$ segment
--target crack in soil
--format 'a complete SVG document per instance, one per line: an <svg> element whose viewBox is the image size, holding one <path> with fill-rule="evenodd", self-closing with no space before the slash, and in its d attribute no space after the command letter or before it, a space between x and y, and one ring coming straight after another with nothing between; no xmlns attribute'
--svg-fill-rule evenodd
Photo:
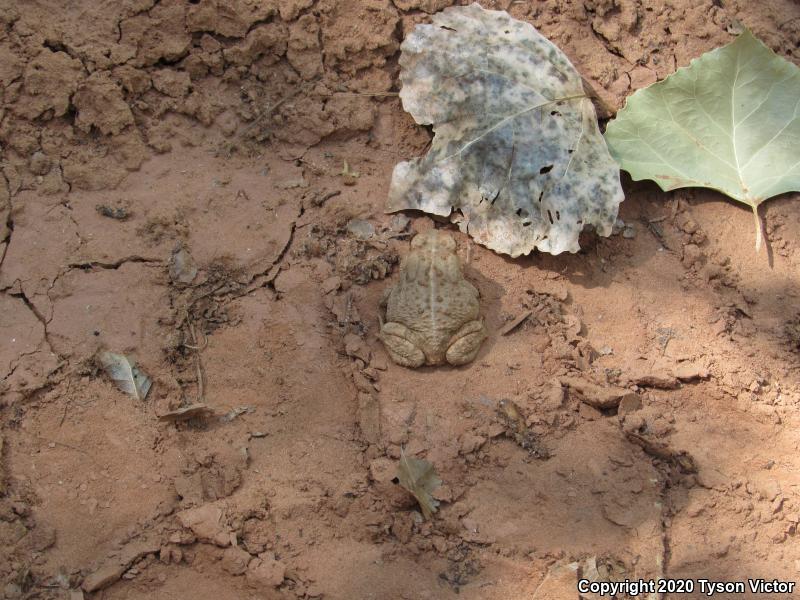
<svg viewBox="0 0 800 600"><path fill-rule="evenodd" d="M624 436L629 443L642 449L650 458L654 468L659 472L660 476L659 507L660 505L661 554L657 559L658 572L657 576L660 580L668 577L669 566L671 555L671 539L670 530L672 518L676 513L670 490L684 476L696 473L698 469L694 460L688 453L681 451L676 451L661 442L653 442L635 433L627 432ZM656 597L660 600L668 596L659 592Z"/></svg>
<svg viewBox="0 0 800 600"><path fill-rule="evenodd" d="M51 376L60 369L63 364L63 357L54 351L47 328L48 322L35 306L28 298L24 292L14 293L3 292L14 298L19 298L37 319L42 323L43 329L43 337L42 341L36 349L30 352L22 353L16 357L16 363L7 376L3 378L3 382L10 378L19 366L22 358L29 355L32 355L43 350L48 351L59 359L59 366L49 373L39 389L52 384ZM42 349L42 344L46 345L46 348Z"/></svg>
<svg viewBox="0 0 800 600"><path fill-rule="evenodd" d="M64 200L63 202L59 203L59 206L62 206L67 209L67 215L68 217L75 227L75 234L79 241L78 250L86 244L86 240L81 236L80 231L80 225L74 217L72 213L72 208L68 201Z"/></svg>
<svg viewBox="0 0 800 600"><path fill-rule="evenodd" d="M2 250L2 254L0 256L0 268L2 268L9 246L10 248L11 239L14 229L13 209L13 205L9 188L8 182L4 176L0 175L3 184L6 189L6 193L8 197L8 212L6 216L6 222L5 224L8 232L4 239L0 241L0 243L4 243L5 245Z"/></svg>
<svg viewBox="0 0 800 600"><path fill-rule="evenodd" d="M590 28L593 34L601 43L609 53L622 59L636 67L636 65L626 58L619 49L615 46L613 41L609 39L601 32L595 28L594 21L591 21Z"/></svg>
<svg viewBox="0 0 800 600"><path fill-rule="evenodd" d="M93 270L96 269L106 269L115 270L128 263L151 264L164 265L164 261L159 259L144 257L137 255L131 255L112 262L94 261L86 261L78 263L69 263L67 272L71 269ZM63 273L54 279L54 283Z"/></svg>

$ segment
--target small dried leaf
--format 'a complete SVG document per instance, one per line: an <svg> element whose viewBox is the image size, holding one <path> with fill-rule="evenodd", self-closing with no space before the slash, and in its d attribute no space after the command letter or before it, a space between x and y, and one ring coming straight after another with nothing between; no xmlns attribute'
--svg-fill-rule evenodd
<svg viewBox="0 0 800 600"><path fill-rule="evenodd" d="M179 283L188 284L192 282L197 275L198 269L194 260L191 255L183 246L179 246L174 250L169 263L169 275L171 280Z"/></svg>
<svg viewBox="0 0 800 600"><path fill-rule="evenodd" d="M532 311L528 310L518 316L501 328L500 335L507 335L513 331L518 327L526 320L532 315Z"/></svg>
<svg viewBox="0 0 800 600"><path fill-rule="evenodd" d="M435 471L434 466L428 461L407 456L402 450L398 470L398 477L400 485L412 494L417 500L425 518L430 519L437 510L439 502L433 498L432 494L442 483Z"/></svg>
<svg viewBox="0 0 800 600"><path fill-rule="evenodd" d="M107 351L102 351L98 357L103 368L106 372L114 381L119 389L129 394L139 400L145 400L151 386L151 379L137 368L134 362L130 360L127 356Z"/></svg>
<svg viewBox="0 0 800 600"><path fill-rule="evenodd" d="M229 411L220 417L220 422L229 422L235 419L241 415L247 413L254 412L254 408L250 406L239 406Z"/></svg>
<svg viewBox="0 0 800 600"><path fill-rule="evenodd" d="M206 404L202 403L195 403L166 413L159 416L159 419L163 421L184 421L193 418L210 416L214 413L213 409Z"/></svg>

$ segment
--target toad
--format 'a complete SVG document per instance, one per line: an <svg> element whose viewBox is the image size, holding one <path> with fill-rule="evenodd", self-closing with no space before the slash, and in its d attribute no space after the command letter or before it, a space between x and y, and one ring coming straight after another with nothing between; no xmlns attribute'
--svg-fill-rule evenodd
<svg viewBox="0 0 800 600"><path fill-rule="evenodd" d="M399 281L386 291L381 305L385 310L385 320L381 321L380 337L393 361L400 365L413 368L425 365L438 365L446 362L452 365L463 365L473 360L487 335L483 320L479 314L478 290L463 277L461 265L455 251L455 241L445 233L430 229L414 237L411 243L411 250L401 265Z"/></svg>

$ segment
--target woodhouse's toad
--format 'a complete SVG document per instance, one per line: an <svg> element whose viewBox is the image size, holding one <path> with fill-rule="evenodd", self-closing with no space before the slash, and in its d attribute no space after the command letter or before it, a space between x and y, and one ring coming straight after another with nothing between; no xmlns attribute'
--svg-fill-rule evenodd
<svg viewBox="0 0 800 600"><path fill-rule="evenodd" d="M455 252L456 244L449 235L433 230L416 235L411 243L411 250L401 265L399 282L387 291L381 305L386 309L386 321L381 323L380 337L393 361L403 366L415 368L424 364L435 365L446 362L452 365L463 365L473 360L487 335L483 320L479 315L478 290L464 278L460 263Z"/></svg>

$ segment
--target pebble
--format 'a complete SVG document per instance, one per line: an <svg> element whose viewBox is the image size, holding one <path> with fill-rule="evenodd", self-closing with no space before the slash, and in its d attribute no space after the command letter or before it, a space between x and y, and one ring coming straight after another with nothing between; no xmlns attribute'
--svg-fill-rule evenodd
<svg viewBox="0 0 800 600"><path fill-rule="evenodd" d="M635 394L628 394L621 399L618 408L618 415L621 417L641 409L642 407L642 402L640 397Z"/></svg>
<svg viewBox="0 0 800 600"><path fill-rule="evenodd" d="M347 225L347 231L358 239L363 241L371 239L375 234L375 228L373 224L363 219L351 219Z"/></svg>
<svg viewBox="0 0 800 600"><path fill-rule="evenodd" d="M700 247L694 244L686 244L683 249L683 263L688 267L690 267L701 261L703 257L703 253Z"/></svg>
<svg viewBox="0 0 800 600"><path fill-rule="evenodd" d="M29 168L33 174L41 176L46 175L51 170L52 162L43 152L37 151L32 154L29 163Z"/></svg>

